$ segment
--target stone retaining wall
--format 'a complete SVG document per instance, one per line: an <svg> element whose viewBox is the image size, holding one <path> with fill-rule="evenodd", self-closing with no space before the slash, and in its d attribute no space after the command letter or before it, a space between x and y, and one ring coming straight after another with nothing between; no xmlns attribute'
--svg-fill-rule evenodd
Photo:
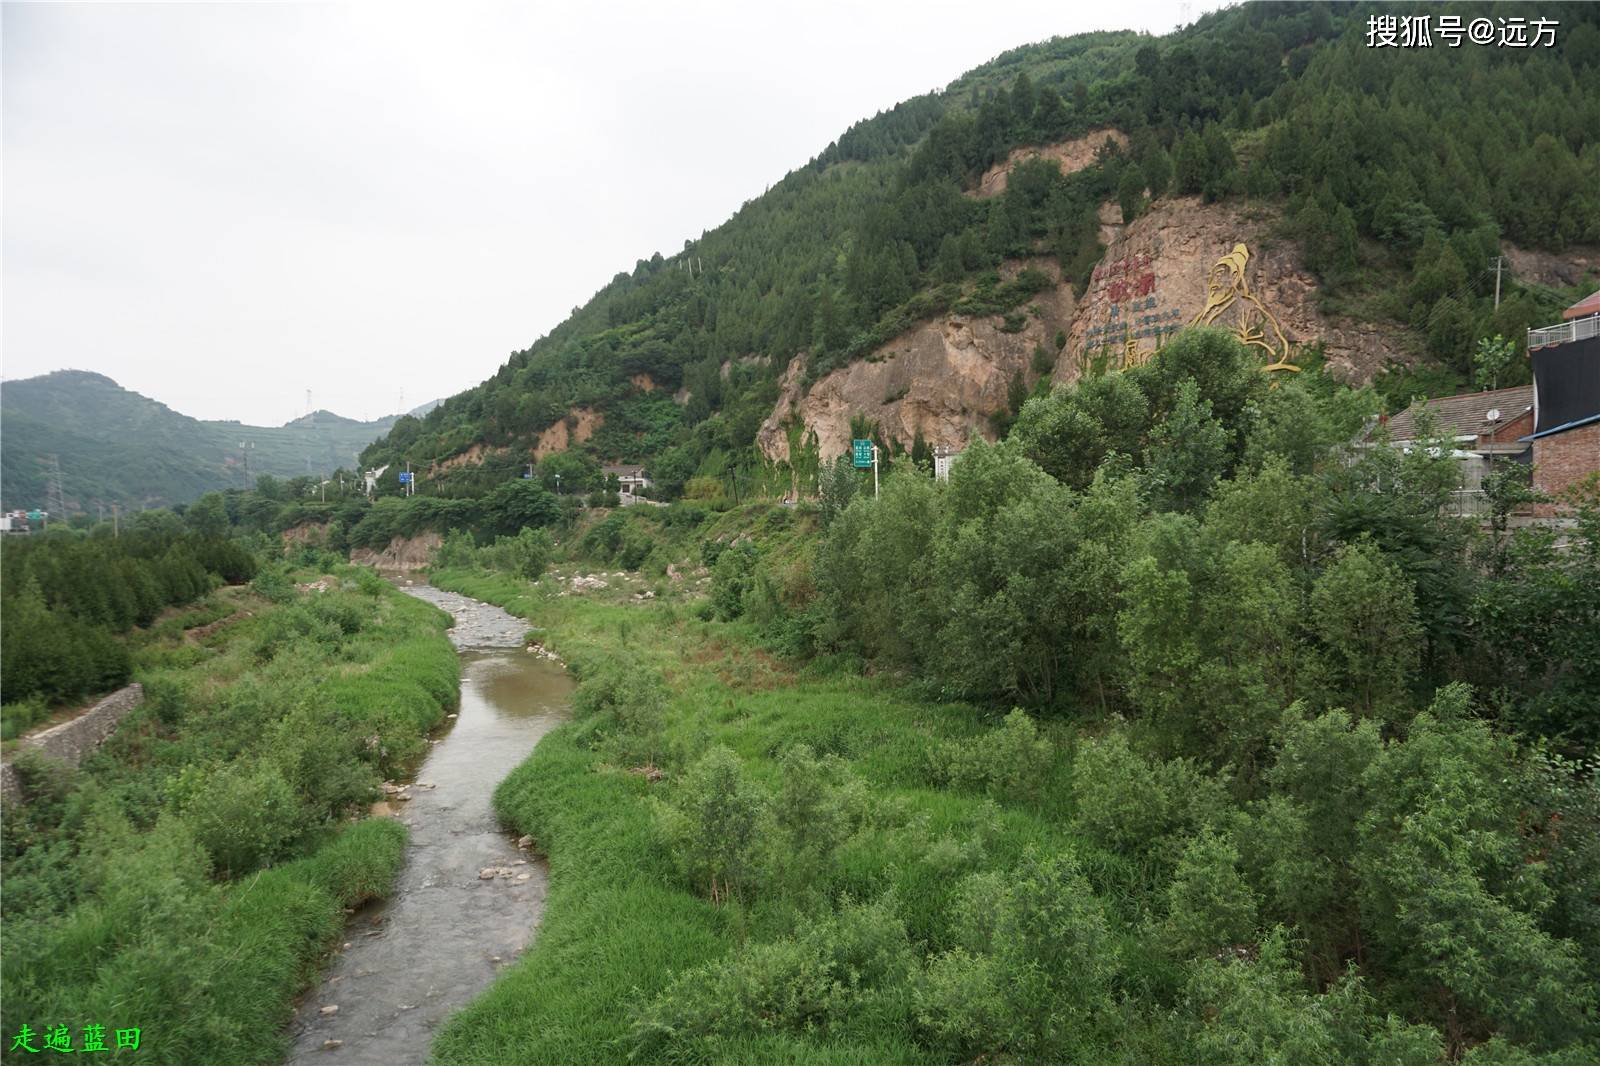
<svg viewBox="0 0 1600 1066"><path fill-rule="evenodd" d="M22 748L36 750L52 758L76 767L85 756L98 748L127 714L143 702L142 684L133 683L103 698L76 718L23 738L19 743ZM8 762L0 770L0 791L7 802L17 798L19 783Z"/></svg>

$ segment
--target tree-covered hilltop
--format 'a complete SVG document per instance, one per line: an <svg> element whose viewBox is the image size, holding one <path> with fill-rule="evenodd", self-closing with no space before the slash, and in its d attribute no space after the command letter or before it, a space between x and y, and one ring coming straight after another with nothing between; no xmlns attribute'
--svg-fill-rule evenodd
<svg viewBox="0 0 1600 1066"><path fill-rule="evenodd" d="M1038 272L1002 282L997 266L1019 256L1051 255L1080 287L1102 254L1098 211L1118 199L1127 218L1172 195L1247 201L1276 215L1279 236L1300 242L1326 307L1379 322L1440 368L1435 387L1452 388L1470 374L1475 341L1547 321L1564 297L1518 277L1505 278L1497 311L1489 262L1505 242L1554 252L1600 240L1600 18L1591 6L1561 5L1540 15L1561 20L1555 47L1368 48L1367 16L1396 7L1256 3L1213 14L1166 38L1098 32L1015 49L963 76L943 91L915 98L853 126L812 160L678 252L640 260L486 381L419 419L404 418L363 456L371 464L407 459L422 466L484 443L488 460L424 482L423 492L470 495L521 466L537 439L580 412L599 426L577 451L605 461L644 462L669 494L696 475L756 466L755 433L774 406L781 374L803 352L810 378L866 354L913 323L942 312L1007 315L1050 281ZM1019 146L1055 143L1112 127L1129 135L1126 148L1108 143L1093 166L1066 176L1048 162L1019 167L1001 197L966 196L979 176ZM1432 16L1529 17L1519 8L1458 4L1427 9Z"/></svg>
<svg viewBox="0 0 1600 1066"><path fill-rule="evenodd" d="M69 513L96 513L115 504L125 510L188 503L208 491L251 486L260 473L291 477L355 467L357 453L394 424L394 416L363 423L320 410L279 427L257 427L231 421L196 420L121 386L103 375L73 369L6 383L0 392L4 502L6 508L48 508L49 455L60 463L62 490Z"/></svg>

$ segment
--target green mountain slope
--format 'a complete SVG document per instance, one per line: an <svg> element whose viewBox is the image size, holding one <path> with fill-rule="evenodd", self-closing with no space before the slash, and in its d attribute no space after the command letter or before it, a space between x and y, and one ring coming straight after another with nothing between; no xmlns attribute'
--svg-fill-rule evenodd
<svg viewBox="0 0 1600 1066"><path fill-rule="evenodd" d="M394 425L394 417L359 423L321 410L280 427L247 426L237 422L196 420L122 387L103 375L81 371L62 371L5 384L0 390L0 490L5 508L47 507L48 456L58 458L67 511L92 511L115 504L127 509L185 503L210 490L250 486L260 473L291 477L354 468L358 452Z"/></svg>
<svg viewBox="0 0 1600 1066"><path fill-rule="evenodd" d="M423 467L474 448L473 458L424 483L423 492L475 493L566 438L581 416L595 424L579 450L600 461L644 461L669 494L693 476L757 470L765 458L753 444L792 359L805 357L804 384L868 354L913 324L947 312L1020 317L1040 277L1003 281L996 267L1020 257L1049 257L1081 294L1104 250L1100 240L1107 204L1131 217L1171 196L1248 209L1299 250L1323 306L1374 325L1449 388L1469 376L1475 341L1499 333L1515 338L1551 312L1552 296L1511 276L1496 310L1489 262L1506 243L1552 251L1600 240L1600 10L1561 4L1556 47L1367 48L1366 23L1375 7L1256 3L1218 13L1164 39L1100 32L1016 48L938 92L913 99L854 126L812 160L674 255L643 258L480 386L452 398L421 419L404 419L364 456L371 463L408 459ZM968 196L980 176L1017 146L1053 144L1109 127L1126 132L1129 143L1071 175L1047 166L1019 167L1003 197ZM1497 10L1471 5L1428 9L1472 19Z"/></svg>

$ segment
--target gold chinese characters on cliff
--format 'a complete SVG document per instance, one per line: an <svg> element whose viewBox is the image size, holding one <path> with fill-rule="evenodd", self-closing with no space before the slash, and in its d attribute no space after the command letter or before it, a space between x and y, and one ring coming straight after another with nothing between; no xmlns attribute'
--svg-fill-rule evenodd
<svg viewBox="0 0 1600 1066"><path fill-rule="evenodd" d="M1189 322L1189 326L1208 326L1231 327L1236 337L1245 345L1262 351L1268 360L1262 370L1299 372L1301 368L1292 364L1290 345L1279 323L1250 286L1247 275L1250 254L1245 244L1237 242L1231 251L1217 260L1208 273L1206 301L1200 312ZM1121 361L1125 368L1147 363L1166 337L1159 332L1157 344L1152 348L1143 348L1137 336L1130 335L1124 340Z"/></svg>

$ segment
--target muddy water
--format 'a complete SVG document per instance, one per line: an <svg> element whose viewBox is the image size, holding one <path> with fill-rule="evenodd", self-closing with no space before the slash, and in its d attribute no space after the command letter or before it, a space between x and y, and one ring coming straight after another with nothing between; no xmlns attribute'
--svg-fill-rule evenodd
<svg viewBox="0 0 1600 1066"><path fill-rule="evenodd" d="M304 996L293 1023L291 1063L401 1064L426 1062L434 1028L488 984L532 940L542 912L547 883L546 868L499 828L490 803L494 788L566 714L572 683L559 665L522 649L528 624L495 607L420 584L404 590L443 607L457 619L450 636L462 653L461 705L418 770L407 801L389 801L411 828L406 860L393 896L354 915L320 986ZM485 880L479 874L492 867L507 873Z"/></svg>

